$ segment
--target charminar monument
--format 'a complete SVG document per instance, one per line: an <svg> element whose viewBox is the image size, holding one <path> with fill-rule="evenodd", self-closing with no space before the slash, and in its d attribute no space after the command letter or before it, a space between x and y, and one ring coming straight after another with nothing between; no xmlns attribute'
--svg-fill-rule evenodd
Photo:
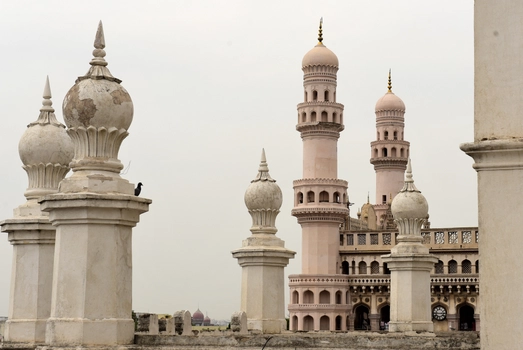
<svg viewBox="0 0 523 350"><path fill-rule="evenodd" d="M523 207L521 192L523 172L523 125L519 114L522 109L523 63L522 32L523 2L515 0L475 0L475 129L473 142L460 145L462 150L473 158L478 175L479 223L476 235L482 266L475 265L476 276L461 276L471 273L471 261L461 263L459 272L452 261L444 264L428 245L437 244L429 235L428 203L414 183L408 152L409 144L403 138L403 106L398 103L400 114L377 112L377 117L397 118L398 139L379 138L383 147L372 158L381 166L376 186L393 192L377 199L376 208L368 204L355 220L349 217L347 183L337 175L337 142L346 120L337 89L338 57L324 45L321 25L318 44L303 57L304 101L298 105L298 129L303 141L303 178L294 182L294 214L302 228L303 244L300 254L303 274L290 277L291 300L288 332L284 299L284 268L295 254L276 235L276 220L283 198L282 191L269 174L264 151L257 175L247 189L244 200L252 219L251 234L233 254L242 269L241 299L233 330L209 334L190 331L190 314L183 310L174 314L172 327L163 334L136 333L132 316L132 228L138 223L140 215L148 211L151 200L133 195L135 186L119 175L123 167L117 156L134 116L131 96L107 67L103 28L100 22L88 73L79 77L66 95L62 106L65 126L55 117L49 80L45 81L42 106L36 121L30 123L19 144L19 154L29 179L24 202L14 209L13 216L0 223L14 249L8 317L2 349L176 349L197 348L214 349L275 348L316 349L461 349L512 350L521 348L523 336L516 327L523 323L523 304L520 300L523 270L516 262L522 247L519 239L523 218L517 211ZM366 261L349 261L353 233L362 247L375 238L381 255L367 267ZM463 323L456 314L446 324L450 330L434 327L457 302L473 310L471 325L479 332L459 332ZM404 147L404 154L396 154L391 178L382 167L392 155L387 147ZM441 267L451 274L461 272L456 278L440 277L441 285L436 289L434 277ZM462 230L459 243L469 242L473 230ZM360 274L375 273L383 277L351 276L357 270ZM391 125L379 124L382 136ZM382 329L379 317L388 318ZM457 279L467 280L464 285L454 283ZM481 289L481 305L476 301Z"/></svg>

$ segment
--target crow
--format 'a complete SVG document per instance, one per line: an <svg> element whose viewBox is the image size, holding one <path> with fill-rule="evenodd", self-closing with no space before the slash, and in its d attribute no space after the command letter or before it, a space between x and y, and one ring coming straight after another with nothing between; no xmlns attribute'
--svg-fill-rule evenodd
<svg viewBox="0 0 523 350"><path fill-rule="evenodd" d="M140 181L137 185L137 186L134 191L135 196L139 196L141 192L141 188L143 185Z"/></svg>

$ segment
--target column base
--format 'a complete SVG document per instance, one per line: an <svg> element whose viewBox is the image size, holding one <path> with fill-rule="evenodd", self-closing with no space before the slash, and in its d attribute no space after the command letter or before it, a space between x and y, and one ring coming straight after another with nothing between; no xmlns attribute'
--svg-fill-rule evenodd
<svg viewBox="0 0 523 350"><path fill-rule="evenodd" d="M434 327L432 321L407 321L403 322L399 321L389 321L389 332L433 332Z"/></svg>
<svg viewBox="0 0 523 350"><path fill-rule="evenodd" d="M286 319L264 319L260 320L256 319L247 319L247 325L248 330L258 330L265 334L280 334L284 330L286 330Z"/></svg>
<svg viewBox="0 0 523 350"><path fill-rule="evenodd" d="M5 324L5 328L4 333L6 342L36 343L45 343L46 323L47 319L19 319L17 320L7 320Z"/></svg>
<svg viewBox="0 0 523 350"><path fill-rule="evenodd" d="M47 321L46 344L53 345L101 345L134 344L134 329L135 325L133 319L109 319L95 320L76 318L78 319L63 319L51 318Z"/></svg>

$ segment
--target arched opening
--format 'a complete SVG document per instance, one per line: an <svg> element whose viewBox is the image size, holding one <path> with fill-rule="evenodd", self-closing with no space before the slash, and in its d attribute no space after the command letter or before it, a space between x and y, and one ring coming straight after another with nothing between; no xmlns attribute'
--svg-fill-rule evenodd
<svg viewBox="0 0 523 350"><path fill-rule="evenodd" d="M379 142L380 138L380 132L377 132L377 139Z"/></svg>
<svg viewBox="0 0 523 350"><path fill-rule="evenodd" d="M324 101L329 101L329 91L325 90L327 91L324 91Z"/></svg>
<svg viewBox="0 0 523 350"><path fill-rule="evenodd" d="M311 122L316 122L316 113L314 110L311 114Z"/></svg>
<svg viewBox="0 0 523 350"><path fill-rule="evenodd" d="M341 291L337 291L335 295L335 298L336 304L342 304L342 295Z"/></svg>
<svg viewBox="0 0 523 350"><path fill-rule="evenodd" d="M388 131L385 131L384 134L384 140L388 140Z"/></svg>
<svg viewBox="0 0 523 350"><path fill-rule="evenodd" d="M341 202L345 204L347 203L346 198L345 192L342 197L343 201Z"/></svg>
<svg viewBox="0 0 523 350"><path fill-rule="evenodd" d="M383 274L385 274L390 275L391 273L387 263L383 263Z"/></svg>
<svg viewBox="0 0 523 350"><path fill-rule="evenodd" d="M307 203L310 203L315 202L315 193L313 191L309 191L307 194Z"/></svg>
<svg viewBox="0 0 523 350"><path fill-rule="evenodd" d="M371 274L379 274L379 263L377 261L373 261L371 264Z"/></svg>
<svg viewBox="0 0 523 350"><path fill-rule="evenodd" d="M330 320L328 316L325 315L320 318L320 330L330 330Z"/></svg>
<svg viewBox="0 0 523 350"><path fill-rule="evenodd" d="M380 155L377 153L379 153L378 149L374 149L374 157L376 158Z"/></svg>
<svg viewBox="0 0 523 350"><path fill-rule="evenodd" d="M313 92L313 101L317 101L318 95L317 91L315 89Z"/></svg>
<svg viewBox="0 0 523 350"><path fill-rule="evenodd" d="M462 264L462 273L464 274L468 274L472 273L472 268L471 263L468 259L464 259L466 260L463 260L461 266Z"/></svg>
<svg viewBox="0 0 523 350"><path fill-rule="evenodd" d="M306 122L306 114L304 111L302 114L302 122Z"/></svg>
<svg viewBox="0 0 523 350"><path fill-rule="evenodd" d="M333 102L336 102L336 91L334 91L333 94Z"/></svg>
<svg viewBox="0 0 523 350"><path fill-rule="evenodd" d="M386 306L381 307L380 312L380 330L388 330L388 328L390 320L390 306L388 305L384 305Z"/></svg>
<svg viewBox="0 0 523 350"><path fill-rule="evenodd" d="M442 261L440 259L435 265L435 274L443 274L444 272L444 265Z"/></svg>
<svg viewBox="0 0 523 350"><path fill-rule="evenodd" d="M314 329L314 320L312 316L308 315L309 316L305 316L303 320L303 330L306 331L313 331Z"/></svg>
<svg viewBox="0 0 523 350"><path fill-rule="evenodd" d="M342 274L349 275L349 263L347 261L343 261L342 264Z"/></svg>
<svg viewBox="0 0 523 350"><path fill-rule="evenodd" d="M302 204L303 202L303 194L302 192L298 192L297 197L297 202L298 204Z"/></svg>
<svg viewBox="0 0 523 350"><path fill-rule="evenodd" d="M334 192L333 197L333 201L334 203L338 203L339 205L340 201L340 196L339 192Z"/></svg>
<svg viewBox="0 0 523 350"><path fill-rule="evenodd" d="M394 146L391 150L391 157L396 157L396 149Z"/></svg>
<svg viewBox="0 0 523 350"><path fill-rule="evenodd" d="M358 305L360 306L357 306L354 312L355 317L354 318L354 329L357 330L370 330L370 321L368 316L369 314L369 309L367 306L363 305Z"/></svg>
<svg viewBox="0 0 523 350"><path fill-rule="evenodd" d="M404 157L404 150L402 147L400 150L400 157Z"/></svg>
<svg viewBox="0 0 523 350"><path fill-rule="evenodd" d="M314 302L314 295L312 291L308 290L303 293L303 303L306 304L313 304Z"/></svg>
<svg viewBox="0 0 523 350"><path fill-rule="evenodd" d="M453 274L457 273L457 262L454 260L450 260L448 263L448 272L449 274Z"/></svg>
<svg viewBox="0 0 523 350"><path fill-rule="evenodd" d="M367 274L367 265L365 261L361 261L358 266L359 272L359 274Z"/></svg>
<svg viewBox="0 0 523 350"><path fill-rule="evenodd" d="M293 316L292 319L291 326L291 330L298 330L298 318L297 316Z"/></svg>
<svg viewBox="0 0 523 350"><path fill-rule="evenodd" d="M471 331L475 330L474 310L471 306L467 305L463 305L458 309L460 323L459 328L459 330L466 331Z"/></svg>
<svg viewBox="0 0 523 350"><path fill-rule="evenodd" d="M397 131L394 131L393 134L393 139L396 140L397 140Z"/></svg>
<svg viewBox="0 0 523 350"><path fill-rule="evenodd" d="M308 92L306 91L304 91L304 101L307 102L308 102Z"/></svg>
<svg viewBox="0 0 523 350"><path fill-rule="evenodd" d="M476 269L475 273L479 273L479 260L476 260L475 265Z"/></svg>
<svg viewBox="0 0 523 350"><path fill-rule="evenodd" d="M328 115L326 111L322 111L321 116L321 121L324 122L328 122Z"/></svg>
<svg viewBox="0 0 523 350"><path fill-rule="evenodd" d="M335 319L335 329L337 330L341 330L342 324L342 318L339 314Z"/></svg>
<svg viewBox="0 0 523 350"><path fill-rule="evenodd" d="M352 270L351 274L356 274L356 265L355 261L352 261Z"/></svg>
<svg viewBox="0 0 523 350"><path fill-rule="evenodd" d="M344 115L340 114L340 124L343 124L343 116Z"/></svg>
<svg viewBox="0 0 523 350"><path fill-rule="evenodd" d="M319 297L320 300L319 301L320 304L330 304L330 292L323 290L324 291L320 292Z"/></svg>
<svg viewBox="0 0 523 350"><path fill-rule="evenodd" d="M292 296L292 303L295 304L299 304L299 292L297 291L293 291Z"/></svg>
<svg viewBox="0 0 523 350"><path fill-rule="evenodd" d="M382 148L382 157L387 157L387 148Z"/></svg>
<svg viewBox="0 0 523 350"><path fill-rule="evenodd" d="M337 113L334 112L333 115L333 122L335 123L339 123L339 121L337 119Z"/></svg>
<svg viewBox="0 0 523 350"><path fill-rule="evenodd" d="M328 192L324 191L320 192L319 198L319 202L329 202L329 196Z"/></svg>

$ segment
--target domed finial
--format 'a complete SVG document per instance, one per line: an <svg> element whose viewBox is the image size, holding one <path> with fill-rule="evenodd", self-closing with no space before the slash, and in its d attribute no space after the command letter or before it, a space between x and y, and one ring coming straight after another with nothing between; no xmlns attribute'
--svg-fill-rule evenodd
<svg viewBox="0 0 523 350"><path fill-rule="evenodd" d="M275 182L277 181L275 180L270 177L264 149L262 148L261 162L260 163L259 170L258 174L255 179L250 182L266 181Z"/></svg>
<svg viewBox="0 0 523 350"><path fill-rule="evenodd" d="M34 122L29 124L28 127L34 125L38 124L43 125L50 124L61 127L65 128L65 126L59 122L56 118L54 114L55 110L52 106L51 96L52 98L51 92L48 75L47 77L43 93L43 98L42 105L38 119Z"/></svg>
<svg viewBox="0 0 523 350"><path fill-rule="evenodd" d="M392 93L392 89L391 74L391 69L389 69L388 80L388 92L391 93Z"/></svg>
<svg viewBox="0 0 523 350"><path fill-rule="evenodd" d="M322 29L323 17L320 18L319 31L318 38L319 44L322 44L323 39L322 34Z"/></svg>
<svg viewBox="0 0 523 350"><path fill-rule="evenodd" d="M399 191L400 193L405 192L416 192L420 193L422 192L418 190L414 184L414 182L412 174L411 162L410 157L408 160L406 172L405 176L405 180L403 188Z"/></svg>

